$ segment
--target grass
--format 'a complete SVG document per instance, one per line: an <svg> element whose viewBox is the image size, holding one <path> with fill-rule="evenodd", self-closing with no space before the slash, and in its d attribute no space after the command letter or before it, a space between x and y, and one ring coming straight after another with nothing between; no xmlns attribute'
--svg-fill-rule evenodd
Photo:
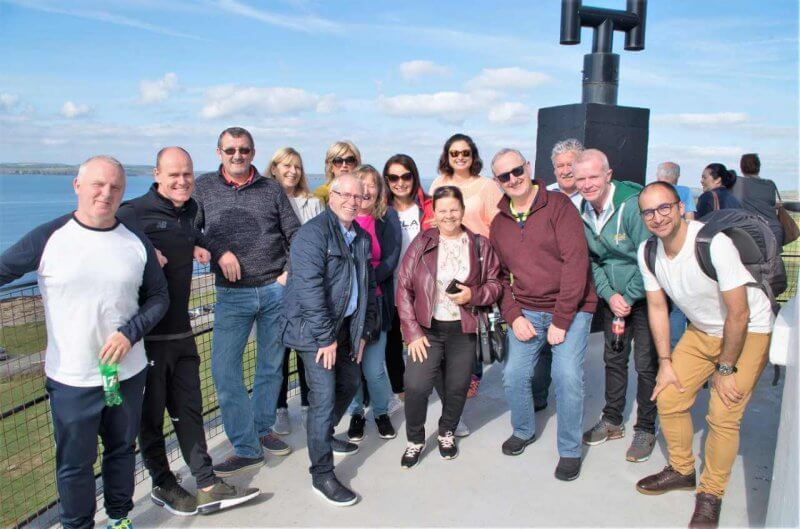
<svg viewBox="0 0 800 529"><path fill-rule="evenodd" d="M14 355L22 355L40 352L46 348L47 341L45 323L44 321L38 321L12 326L0 327L0 346L4 347L9 354Z"/></svg>

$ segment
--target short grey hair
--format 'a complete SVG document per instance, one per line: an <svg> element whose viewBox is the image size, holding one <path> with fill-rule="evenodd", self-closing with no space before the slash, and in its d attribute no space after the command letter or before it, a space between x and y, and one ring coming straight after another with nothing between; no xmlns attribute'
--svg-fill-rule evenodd
<svg viewBox="0 0 800 529"><path fill-rule="evenodd" d="M607 171L611 168L607 157L605 153L598 149L585 149L579 153L573 163L573 167L579 164L590 160L595 158L600 160L603 171Z"/></svg>
<svg viewBox="0 0 800 529"><path fill-rule="evenodd" d="M81 179L86 173L88 165L96 161L102 161L114 167L124 179L125 175L126 177L123 165L115 158L109 155L98 155L89 158L80 165L77 174L77 179Z"/></svg>
<svg viewBox="0 0 800 529"><path fill-rule="evenodd" d="M494 165L497 160L503 156L512 153L517 155L523 163L526 163L526 159L522 153L519 150L511 148L503 148L496 153L493 157L491 161L491 167L493 173L494 171Z"/></svg>
<svg viewBox="0 0 800 529"><path fill-rule="evenodd" d="M555 164L555 158L559 155L569 152L575 152L576 154L584 151L585 149L584 145L578 139L570 138L557 142L554 146L551 152L551 162Z"/></svg>
<svg viewBox="0 0 800 529"><path fill-rule="evenodd" d="M248 130L241 127L229 127L222 131L218 137L217 148L220 149L222 148L222 140L225 135L229 135L234 138L247 137L250 145L251 149L255 149L254 141L252 134Z"/></svg>
<svg viewBox="0 0 800 529"><path fill-rule="evenodd" d="M363 184L360 178L352 172L350 173L346 173L342 174L338 177L334 178L331 183L330 191L339 191L341 179L342 180L346 178L351 178L357 182L361 185L363 191Z"/></svg>
<svg viewBox="0 0 800 529"><path fill-rule="evenodd" d="M677 183L680 176L680 165L670 161L658 164L656 172L656 179L659 181L665 181L674 185Z"/></svg>

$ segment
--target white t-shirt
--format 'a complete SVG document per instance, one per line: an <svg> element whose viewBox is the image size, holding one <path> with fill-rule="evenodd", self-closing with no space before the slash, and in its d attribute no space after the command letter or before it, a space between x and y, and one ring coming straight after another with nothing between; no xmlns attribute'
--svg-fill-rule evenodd
<svg viewBox="0 0 800 529"><path fill-rule="evenodd" d="M412 240L418 235L421 230L420 221L420 212L418 204L414 204L404 211L397 210L401 228L402 239L401 248L400 259L401 261Z"/></svg>
<svg viewBox="0 0 800 529"><path fill-rule="evenodd" d="M738 251L729 237L722 233L717 234L712 240L710 247L711 259L718 276L717 283L704 274L695 256L695 237L704 224L697 221L690 221L685 242L679 253L672 260L666 256L662 242L658 240L655 265L655 277L647 267L644 255L645 240L639 247L638 260L646 291L657 291L662 289L686 316L691 323L701 331L713 336L721 337L727 312L721 293L755 281L742 263ZM774 318L769 301L765 293L757 287L747 286L747 296L750 313L747 332L770 333Z"/></svg>

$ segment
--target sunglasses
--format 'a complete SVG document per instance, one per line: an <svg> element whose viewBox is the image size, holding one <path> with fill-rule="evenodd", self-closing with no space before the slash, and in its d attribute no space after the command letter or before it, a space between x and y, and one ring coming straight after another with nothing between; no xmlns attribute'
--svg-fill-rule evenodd
<svg viewBox="0 0 800 529"><path fill-rule="evenodd" d="M346 157L336 157L332 159L332 164L337 167L344 166L342 165L346 164L350 166L354 166L357 161L356 157L351 155Z"/></svg>
<svg viewBox="0 0 800 529"><path fill-rule="evenodd" d="M396 183L401 180L405 182L409 182L413 181L413 176L411 172L408 172L401 175L391 174L391 173L386 175L386 179L391 183Z"/></svg>
<svg viewBox="0 0 800 529"><path fill-rule="evenodd" d="M469 158L473 155L472 154L471 150L467 149L459 151L460 150L453 150L449 151L449 156L453 158L457 158L460 154L463 158Z"/></svg>
<svg viewBox="0 0 800 529"><path fill-rule="evenodd" d="M496 175L495 178L501 183L506 183L510 180L512 176L517 177L522 176L524 172L527 162L509 171Z"/></svg>
<svg viewBox="0 0 800 529"><path fill-rule="evenodd" d="M221 149L223 153L229 156L236 154L237 150L240 154L244 155L248 155L252 152L252 148L248 147L242 147L238 148L230 147L231 148Z"/></svg>

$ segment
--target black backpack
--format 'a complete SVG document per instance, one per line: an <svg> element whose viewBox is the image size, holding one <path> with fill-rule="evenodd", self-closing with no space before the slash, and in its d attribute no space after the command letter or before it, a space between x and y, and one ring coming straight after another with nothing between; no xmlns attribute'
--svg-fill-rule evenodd
<svg viewBox="0 0 800 529"><path fill-rule="evenodd" d="M776 315L780 307L775 298L787 289L786 272L775 237L768 224L761 216L742 209L723 209L710 212L702 218L704 225L698 232L695 243L695 255L703 273L716 282L717 274L710 257L710 246L712 238L721 231L732 240L740 255L742 263L753 276L755 283L748 285L758 287L766 294ZM650 272L655 276L655 266L657 245L655 236L651 236L645 243L645 261Z"/></svg>

